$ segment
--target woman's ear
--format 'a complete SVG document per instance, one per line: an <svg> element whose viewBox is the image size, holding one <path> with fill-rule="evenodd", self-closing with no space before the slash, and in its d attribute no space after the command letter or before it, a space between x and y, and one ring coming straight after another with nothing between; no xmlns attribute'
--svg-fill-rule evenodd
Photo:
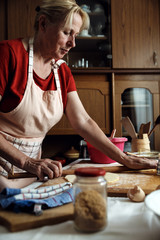
<svg viewBox="0 0 160 240"><path fill-rule="evenodd" d="M47 22L48 22L46 16L45 15L41 15L39 18L39 28L41 31L45 31L46 30Z"/></svg>

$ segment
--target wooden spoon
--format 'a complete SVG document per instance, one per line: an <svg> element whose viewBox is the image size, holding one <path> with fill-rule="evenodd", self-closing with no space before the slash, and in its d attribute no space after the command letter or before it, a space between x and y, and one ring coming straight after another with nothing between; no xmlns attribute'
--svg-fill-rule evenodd
<svg viewBox="0 0 160 240"><path fill-rule="evenodd" d="M123 125L125 129L132 138L137 138L137 134L133 125L129 117L128 116L124 118L121 119L123 120L121 120Z"/></svg>
<svg viewBox="0 0 160 240"><path fill-rule="evenodd" d="M143 132L144 134L148 134L150 131L151 126L151 122L147 122L149 123L144 124L143 128Z"/></svg>
<svg viewBox="0 0 160 240"><path fill-rule="evenodd" d="M144 129L144 125L146 124L142 123L140 126L138 134L138 136L141 140L143 137Z"/></svg>
<svg viewBox="0 0 160 240"><path fill-rule="evenodd" d="M160 124L160 115L159 115L156 120L152 129L149 133L148 136L150 136L155 129L156 126Z"/></svg>
<svg viewBox="0 0 160 240"><path fill-rule="evenodd" d="M113 139L115 137L116 129L113 129L111 135L110 139Z"/></svg>

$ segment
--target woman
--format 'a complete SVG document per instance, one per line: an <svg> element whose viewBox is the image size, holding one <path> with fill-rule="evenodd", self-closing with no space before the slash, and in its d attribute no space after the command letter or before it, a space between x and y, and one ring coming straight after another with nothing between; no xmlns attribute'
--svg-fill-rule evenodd
<svg viewBox="0 0 160 240"><path fill-rule="evenodd" d="M61 59L68 53L71 48L75 47L75 39L81 30L89 27L89 20L87 14L81 10L74 0L45 0L41 7L37 7L37 15L35 21L35 34L33 39L19 39L1 42L0 47L0 189L7 187L23 187L36 179L7 180L7 172L23 170L37 175L40 180L43 180L46 174L50 179L61 176L62 168L58 162L48 159L41 159L41 145L44 138L49 129L55 125L61 118L64 112L74 129L84 138L114 160L131 168L139 169L144 168L156 168L157 162L141 158L127 156L111 143L102 131L86 112L77 94L75 84L70 69Z"/></svg>

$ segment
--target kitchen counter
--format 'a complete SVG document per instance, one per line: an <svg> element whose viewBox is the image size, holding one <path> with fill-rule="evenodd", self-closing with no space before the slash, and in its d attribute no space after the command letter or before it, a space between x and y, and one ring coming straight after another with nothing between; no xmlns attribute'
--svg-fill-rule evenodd
<svg viewBox="0 0 160 240"><path fill-rule="evenodd" d="M98 240L107 240L105 239L114 240L136 240L143 240L141 239L150 240L160 240L160 216L157 215L149 209L146 206L144 202L139 203L131 202L128 198L122 197L107 197L108 207L108 224L106 228L102 231L95 233L89 234L81 233L75 230L74 227L73 221L67 221L59 224L41 227L30 230L28 230L17 232L9 232L6 227L0 226L0 240L5 240L3 239L12 240L31 240L29 239L35 240L44 239L49 240L53 239L64 240L67 234L67 240L83 240L87 239ZM73 169L76 165L78 167L82 159L79 159L72 163L67 166L63 167L64 170L72 167ZM118 166L118 163L114 163L109 166ZM90 166L87 161L90 159L85 159L87 165L84 166ZM103 164L100 166L103 167Z"/></svg>
<svg viewBox="0 0 160 240"><path fill-rule="evenodd" d="M63 223L55 225L50 226L46 226L30 230L12 233L8 231L4 226L0 226L0 240L5 240L3 239L12 240L31 240L44 239L51 240L55 239L62 240L67 237L67 240L79 240L83 239L101 240L105 239L113 240L117 239L118 240L143 240L141 239L150 240L160 240L160 216L156 215L149 209L145 206L144 202L140 203L131 202L128 198L112 197L108 197L108 225L103 231L95 233L90 234L80 233L75 230L73 225L73 221L67 221Z"/></svg>

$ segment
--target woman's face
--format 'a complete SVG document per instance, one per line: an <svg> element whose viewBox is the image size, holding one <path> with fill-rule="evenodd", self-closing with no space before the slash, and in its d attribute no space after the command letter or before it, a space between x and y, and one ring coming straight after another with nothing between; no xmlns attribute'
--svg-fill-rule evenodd
<svg viewBox="0 0 160 240"><path fill-rule="evenodd" d="M55 59L59 59L64 57L64 55L68 53L71 48L75 47L75 39L79 32L82 25L82 20L81 16L77 13L74 13L73 16L73 20L71 26L65 26L67 27L62 26L58 26L58 24L50 23L47 26L45 33L45 44L46 54L50 57Z"/></svg>

